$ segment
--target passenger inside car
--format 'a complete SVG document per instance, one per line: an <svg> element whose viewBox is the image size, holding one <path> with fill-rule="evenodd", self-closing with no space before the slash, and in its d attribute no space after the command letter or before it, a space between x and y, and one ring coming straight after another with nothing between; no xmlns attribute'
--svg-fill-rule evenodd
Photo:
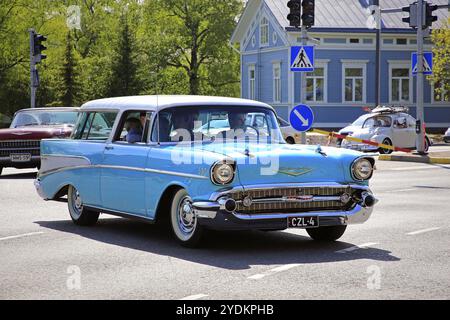
<svg viewBox="0 0 450 320"><path fill-rule="evenodd" d="M142 142L142 134L143 132L141 123L139 119L135 118L129 118L128 120L127 118L125 125L125 129L127 130L126 141L129 143L133 143Z"/></svg>

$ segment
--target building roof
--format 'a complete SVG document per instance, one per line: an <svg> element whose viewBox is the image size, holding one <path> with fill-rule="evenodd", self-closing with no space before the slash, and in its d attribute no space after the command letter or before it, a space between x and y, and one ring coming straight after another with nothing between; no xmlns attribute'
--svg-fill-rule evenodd
<svg viewBox="0 0 450 320"><path fill-rule="evenodd" d="M366 32L374 30L368 27L368 20L370 13L370 6L374 0L316 0L315 19L315 25L311 31L319 31ZM281 27L290 30L294 30L289 25L287 18L289 11L287 4L287 0L249 0L242 16L232 38L232 42L238 42L244 31L255 14L255 10L260 7L261 2L265 2L268 7ZM404 12L396 13L382 13L382 27L384 32L414 32L408 25L402 21L402 17L407 17L408 13ZM381 9L387 9L400 8L408 6L416 0L380 0ZM449 17L449 9L437 9L434 13L438 18L438 21L433 24L433 28L439 29L444 25ZM433 4L442 5L448 5L450 0L430 0Z"/></svg>
<svg viewBox="0 0 450 320"><path fill-rule="evenodd" d="M250 100L243 99L222 97L174 95L144 96L135 96L110 98L95 100L85 103L82 107L82 109L116 109L123 110L127 109L140 110L152 110L154 111L175 106L219 106L221 105L243 107L241 106L249 106L271 108L273 108L264 103Z"/></svg>
<svg viewBox="0 0 450 320"><path fill-rule="evenodd" d="M370 12L369 8L374 1L369 0L316 0L315 28L345 28L368 29L367 23ZM289 10L284 0L264 0L273 13L282 27L289 27L289 23L287 17ZM409 25L401 20L409 14L405 12L397 13L382 13L382 27L388 29L410 29ZM401 8L407 6L415 0L380 0L380 5L381 9ZM448 9L437 9L434 13L438 17L438 21L432 25L435 28L441 28L449 16ZM431 0L432 4L443 5L449 5L449 0Z"/></svg>

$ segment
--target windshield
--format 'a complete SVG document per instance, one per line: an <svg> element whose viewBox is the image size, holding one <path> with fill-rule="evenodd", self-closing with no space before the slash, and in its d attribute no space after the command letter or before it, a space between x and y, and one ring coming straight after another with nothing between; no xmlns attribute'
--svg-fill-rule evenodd
<svg viewBox="0 0 450 320"><path fill-rule="evenodd" d="M363 127L366 128L370 128L387 127L391 127L392 121L392 120L390 117L386 116L375 116L377 117L372 117L366 120Z"/></svg>
<svg viewBox="0 0 450 320"><path fill-rule="evenodd" d="M351 124L352 126L361 127L362 127L365 121L369 116L370 118L370 114L366 114L361 116Z"/></svg>
<svg viewBox="0 0 450 320"><path fill-rule="evenodd" d="M261 142L276 143L285 143L281 135L276 117L273 111L267 108L231 106L207 107L179 107L167 109L160 111L158 116L159 120L159 133L155 125L152 135L152 141L166 142L197 141L204 141L208 142L230 140L237 141L256 140Z"/></svg>
<svg viewBox="0 0 450 320"><path fill-rule="evenodd" d="M25 111L17 113L12 122L11 128L16 128L20 127L33 126L68 125L72 126L76 123L77 119L78 112L74 111L53 111L47 110L43 111L35 110L37 111L31 110L33 111Z"/></svg>

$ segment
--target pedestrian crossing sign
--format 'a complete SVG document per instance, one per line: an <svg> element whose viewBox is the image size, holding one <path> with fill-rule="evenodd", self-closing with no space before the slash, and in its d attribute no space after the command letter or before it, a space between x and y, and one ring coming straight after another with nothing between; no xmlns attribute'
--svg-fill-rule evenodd
<svg viewBox="0 0 450 320"><path fill-rule="evenodd" d="M310 72L314 71L314 46L292 46L291 49L291 71L298 72Z"/></svg>
<svg viewBox="0 0 450 320"><path fill-rule="evenodd" d="M432 71L433 67L433 53L431 52L424 52L423 62L424 68L424 74L426 75L430 75L434 72ZM417 75L417 53L412 53L412 73L413 75Z"/></svg>

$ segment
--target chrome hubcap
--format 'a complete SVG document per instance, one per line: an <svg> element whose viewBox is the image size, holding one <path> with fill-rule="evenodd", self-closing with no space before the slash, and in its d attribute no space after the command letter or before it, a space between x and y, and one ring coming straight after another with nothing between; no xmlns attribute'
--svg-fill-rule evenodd
<svg viewBox="0 0 450 320"><path fill-rule="evenodd" d="M83 203L80 195L78 191L74 188L73 190L72 197L72 207L73 209L71 213L74 218L78 218L80 216L83 209Z"/></svg>
<svg viewBox="0 0 450 320"><path fill-rule="evenodd" d="M178 224L181 231L186 234L189 234L193 232L195 228L196 223L196 219L191 199L188 197L186 197L182 199L178 208Z"/></svg>
<svg viewBox="0 0 450 320"><path fill-rule="evenodd" d="M82 201L80 195L78 191L75 192L74 202L76 209L81 210L83 205L82 206Z"/></svg>

